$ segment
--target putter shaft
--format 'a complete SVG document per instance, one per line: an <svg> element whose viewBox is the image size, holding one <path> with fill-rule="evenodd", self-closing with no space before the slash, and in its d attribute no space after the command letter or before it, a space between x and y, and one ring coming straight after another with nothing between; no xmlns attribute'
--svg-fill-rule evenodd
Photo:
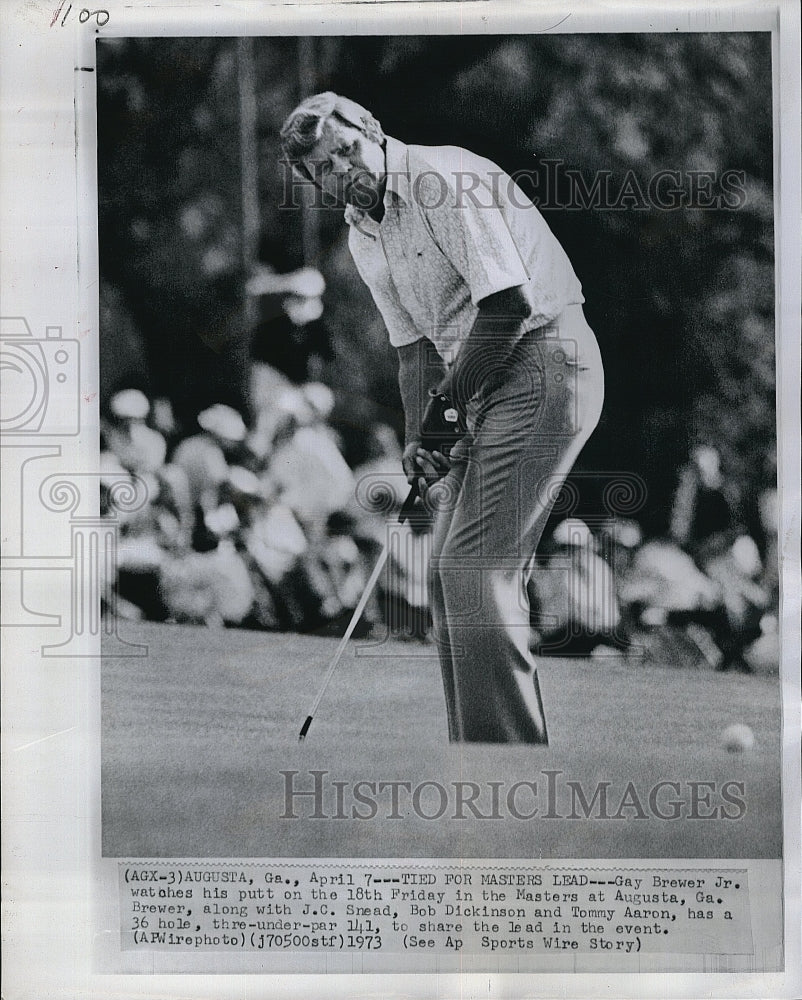
<svg viewBox="0 0 802 1000"><path fill-rule="evenodd" d="M386 542L367 583L359 602L355 609L347 629L342 638L331 662L309 713L299 733L299 741L303 741L311 725L314 716L324 695L333 674L344 652L386 562L389 552L389 547Z"/></svg>

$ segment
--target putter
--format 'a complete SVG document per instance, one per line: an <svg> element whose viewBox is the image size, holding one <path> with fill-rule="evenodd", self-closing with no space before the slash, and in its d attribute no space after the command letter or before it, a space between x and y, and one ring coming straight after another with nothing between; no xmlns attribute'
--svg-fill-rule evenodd
<svg viewBox="0 0 802 1000"><path fill-rule="evenodd" d="M366 585L363 593L326 673L308 716L302 726L299 735L299 742L304 740L330 681L376 584L389 555L389 546L386 541L384 547Z"/></svg>
<svg viewBox="0 0 802 1000"><path fill-rule="evenodd" d="M432 402L431 427L427 428L422 440L431 448L450 454L451 447L463 436L467 429L464 420L448 396L437 390L429 390ZM385 542L384 547L366 585L363 593L324 677L311 709L299 732L299 742L305 739L324 694L366 605L389 555L389 543ZM430 517L425 508L420 514L417 500L420 495L418 484L414 482L399 513L399 524L418 516Z"/></svg>

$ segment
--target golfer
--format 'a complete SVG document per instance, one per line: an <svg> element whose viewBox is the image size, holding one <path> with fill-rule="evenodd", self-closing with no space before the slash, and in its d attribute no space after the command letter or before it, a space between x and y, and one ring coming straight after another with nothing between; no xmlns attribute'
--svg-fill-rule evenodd
<svg viewBox="0 0 802 1000"><path fill-rule="evenodd" d="M537 210L510 177L489 160L461 148L408 145L384 134L378 121L359 104L330 92L307 98L287 119L281 134L285 155L296 170L319 188L327 202L344 206L352 257L381 314L399 358L399 383L405 415L404 473L435 510L431 568L431 608L441 664L451 742L547 743L546 725L530 643L527 585L537 546L561 484L598 421L603 401L603 368L594 335L584 319L582 289L566 255ZM431 390L445 394L468 428L449 455L423 446L435 402Z"/></svg>

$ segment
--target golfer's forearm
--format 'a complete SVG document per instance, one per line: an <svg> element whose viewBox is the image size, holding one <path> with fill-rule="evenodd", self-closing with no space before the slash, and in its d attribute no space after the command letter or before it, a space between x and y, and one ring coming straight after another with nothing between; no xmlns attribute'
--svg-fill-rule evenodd
<svg viewBox="0 0 802 1000"><path fill-rule="evenodd" d="M506 358L521 336L524 321L530 313L529 303L524 288L512 288L488 297L481 302L475 322L445 380L441 384L441 388L463 405L482 388L488 376L499 371L498 363Z"/></svg>
<svg viewBox="0 0 802 1000"><path fill-rule="evenodd" d="M413 344L398 348L399 366L399 386L405 417L405 444L420 439L421 422L429 397L429 389L437 387L446 375L446 368L436 351L433 344L426 338L422 338Z"/></svg>

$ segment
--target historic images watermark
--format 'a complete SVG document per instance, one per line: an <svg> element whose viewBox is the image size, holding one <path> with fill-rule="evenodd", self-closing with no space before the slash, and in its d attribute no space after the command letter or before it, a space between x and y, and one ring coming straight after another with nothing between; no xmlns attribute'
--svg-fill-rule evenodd
<svg viewBox="0 0 802 1000"><path fill-rule="evenodd" d="M412 200L424 210L435 210L442 207L491 209L499 205L502 193L513 206L521 209L536 208L542 211L675 211L679 210L736 211L744 208L748 201L747 172L737 169L715 170L661 169L644 178L631 168L623 173L607 169L596 170L591 174L569 165L560 158L538 159L538 169L522 168L509 174L500 169L489 170L479 175L472 171L453 171L446 175L434 170L422 171L409 186ZM282 184L281 209L298 209L303 203L307 208L334 209L346 203L345 194L355 208L367 213L376 206L377 193L373 184L367 183L361 175L344 175L335 182L338 186L335 192L315 182L317 174L315 162L310 162L311 177L300 174L286 161L280 161ZM310 189L316 193L300 201L297 191ZM388 171L386 180L400 179L395 172Z"/></svg>
<svg viewBox="0 0 802 1000"><path fill-rule="evenodd" d="M43 337L34 333L25 316L0 316L0 439L7 506L3 521L4 546L0 566L4 596L2 626L53 629L54 641L41 645L42 657L89 657L98 655L87 648L87 637L103 638L108 652L123 656L147 656L147 645L123 641L117 633L116 599L117 547L121 520L146 506L148 487L138 475L62 470L52 471L63 457L63 448L80 434L80 342L64 336L62 325L46 326ZM54 615L52 605L36 605L37 584L53 573L70 574L69 602ZM103 489L107 500L102 517L97 507Z"/></svg>
<svg viewBox="0 0 802 1000"><path fill-rule="evenodd" d="M440 781L428 779L422 781L369 779L337 780L326 770L309 770L305 776L297 770L281 770L284 805L280 820L403 820L409 816L425 820L592 820L741 820L747 812L744 781L732 780L661 780L643 788L634 782L618 783L602 780L591 785L569 777L561 770L544 769L527 779L512 781Z"/></svg>

